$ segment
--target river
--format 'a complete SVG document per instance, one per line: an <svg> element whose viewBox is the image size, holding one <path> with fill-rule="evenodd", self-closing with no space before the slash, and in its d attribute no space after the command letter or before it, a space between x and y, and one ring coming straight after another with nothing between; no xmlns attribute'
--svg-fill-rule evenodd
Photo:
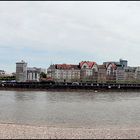
<svg viewBox="0 0 140 140"><path fill-rule="evenodd" d="M44 125L49 125L54 126L58 125L74 127L93 126L116 126L140 126L140 92L96 92L98 93L92 92L59 92L37 91L6 91L0 90L0 123L14 123L21 124Z"/></svg>

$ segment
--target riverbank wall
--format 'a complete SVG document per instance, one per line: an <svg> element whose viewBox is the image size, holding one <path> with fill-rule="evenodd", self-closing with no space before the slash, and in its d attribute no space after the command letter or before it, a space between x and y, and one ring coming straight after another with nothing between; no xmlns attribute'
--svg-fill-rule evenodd
<svg viewBox="0 0 140 140"><path fill-rule="evenodd" d="M104 92L105 91L140 91L140 84L122 84L106 83L108 84L99 83L95 84L91 83L82 83L78 85L72 85L72 83L56 83L58 84L46 83L37 82L35 83L26 82L22 83L0 83L0 90L20 90L37 90L42 91L46 90L51 91L92 91L96 92L100 91Z"/></svg>

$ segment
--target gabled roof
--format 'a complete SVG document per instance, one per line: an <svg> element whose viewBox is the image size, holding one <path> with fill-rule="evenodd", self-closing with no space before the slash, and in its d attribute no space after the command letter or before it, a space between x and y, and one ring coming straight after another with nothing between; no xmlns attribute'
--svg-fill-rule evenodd
<svg viewBox="0 0 140 140"><path fill-rule="evenodd" d="M93 64L96 64L96 62L88 61L83 61L78 64L80 64L80 68L85 64L87 64L89 68L91 68L95 65Z"/></svg>
<svg viewBox="0 0 140 140"><path fill-rule="evenodd" d="M109 68L107 67L111 64L113 69L117 69L117 63L116 65L113 61L113 63L111 62L107 64L106 67Z"/></svg>

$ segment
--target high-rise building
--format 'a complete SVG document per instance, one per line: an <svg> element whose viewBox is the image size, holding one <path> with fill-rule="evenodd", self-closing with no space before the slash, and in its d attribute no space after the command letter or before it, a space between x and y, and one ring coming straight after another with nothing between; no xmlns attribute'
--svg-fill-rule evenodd
<svg viewBox="0 0 140 140"><path fill-rule="evenodd" d="M127 65L128 61L126 60L120 59L120 65L122 65L122 67L127 67Z"/></svg>
<svg viewBox="0 0 140 140"><path fill-rule="evenodd" d="M17 62L16 65L16 81L21 82L25 82L27 79L27 63L22 60L21 62Z"/></svg>

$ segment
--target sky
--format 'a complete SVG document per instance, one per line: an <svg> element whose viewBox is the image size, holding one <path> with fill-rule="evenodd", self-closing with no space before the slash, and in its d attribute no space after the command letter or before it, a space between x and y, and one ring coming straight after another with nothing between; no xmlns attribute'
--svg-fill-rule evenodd
<svg viewBox="0 0 140 140"><path fill-rule="evenodd" d="M8 72L16 72L16 62L23 60L27 62L29 67L37 67L48 68L50 64L59 64L64 63L73 64L77 64L82 61L94 61L98 64L101 64L106 61L119 61L120 58L128 60L128 66L140 66L140 2L138 1L94 1L29 1L31 2L25 1L11 1L1 1L0 4L0 69L4 70Z"/></svg>

